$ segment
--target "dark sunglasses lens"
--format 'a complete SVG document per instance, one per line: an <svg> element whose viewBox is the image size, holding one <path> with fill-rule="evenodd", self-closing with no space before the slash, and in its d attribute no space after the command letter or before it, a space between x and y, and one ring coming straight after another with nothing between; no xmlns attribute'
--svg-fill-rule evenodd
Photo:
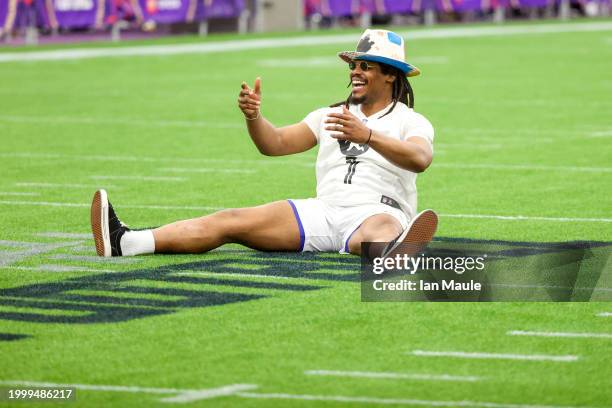
<svg viewBox="0 0 612 408"><path fill-rule="evenodd" d="M365 61L360 61L359 64L359 68L364 72L369 70L369 66L367 62ZM352 71L356 69L357 65L354 61L351 61L347 64L349 65L349 69Z"/></svg>

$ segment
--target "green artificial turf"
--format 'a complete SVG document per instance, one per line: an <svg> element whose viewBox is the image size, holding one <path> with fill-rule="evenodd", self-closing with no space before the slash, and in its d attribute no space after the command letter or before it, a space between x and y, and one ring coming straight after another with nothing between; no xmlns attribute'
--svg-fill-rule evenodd
<svg viewBox="0 0 612 408"><path fill-rule="evenodd" d="M235 101L241 83L262 76L263 114L278 126L301 121L309 111L346 98L347 69L334 53L355 47L350 43L205 54L0 63L0 215L0 333L25 334L27 338L0 342L0 380L205 390L230 384L256 384L252 393L356 397L420 401L394 401L405 406L435 405L422 400L487 402L505 405L611 406L612 338L509 337L510 330L612 334L611 319L596 314L612 311L610 303L360 303L359 258L339 255L261 254L234 245L205 255L136 257L130 263L74 257L96 255L91 239L78 235L61 238L39 235L51 232L89 234L89 202L96 187L105 187L122 220L133 226L152 226L209 213L218 208L250 206L276 200L314 196L314 151L283 158L261 157L250 141ZM612 241L611 227L612 31L407 40L408 60L421 68L423 75L412 80L418 111L428 117L436 129L434 163L418 180L419 209L432 208L441 214L438 237L527 242ZM77 390L76 407L168 406L162 394ZM257 398L235 395L191 402L192 407L344 406L339 401ZM304 374L309 369L479 376L479 382L327 377ZM565 355L579 356L576 362L462 359L411 355L416 350ZM95 176L176 177L182 180L99 179ZM45 187L18 183L57 183L73 187ZM483 216L522 216L526 219L472 218ZM50 266L90 270L44 271ZM382 401L362 400L360 406L378 406ZM136 206L170 206L161 210ZM236 272L256 275L231 277ZM66 206L34 203L71 203Z"/></svg>

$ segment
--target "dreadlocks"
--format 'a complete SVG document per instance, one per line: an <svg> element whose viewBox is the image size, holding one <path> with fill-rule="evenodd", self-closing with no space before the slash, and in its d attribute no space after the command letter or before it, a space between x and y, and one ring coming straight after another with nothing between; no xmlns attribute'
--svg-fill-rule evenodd
<svg viewBox="0 0 612 408"><path fill-rule="evenodd" d="M384 75L394 75L396 78L393 83L392 92L392 98L393 104L380 118L384 117L393 111L398 101L404 103L410 108L414 108L414 94L411 86L405 74L397 68L384 64L379 64L381 71ZM350 93L346 100L330 105L330 107L336 107L344 105L347 109L351 101L351 96ZM351 87L351 81L349 81L347 87Z"/></svg>

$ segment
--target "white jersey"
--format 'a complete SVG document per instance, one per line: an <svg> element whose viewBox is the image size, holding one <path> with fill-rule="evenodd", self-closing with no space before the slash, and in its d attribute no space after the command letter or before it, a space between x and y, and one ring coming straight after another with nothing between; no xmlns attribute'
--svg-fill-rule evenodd
<svg viewBox="0 0 612 408"><path fill-rule="evenodd" d="M325 121L329 113L342 111L342 107L337 108L322 108L312 112L303 120L315 134L319 147L316 167L317 189L317 197L330 204L345 206L380 203L383 195L396 201L410 218L415 217L417 208L416 173L401 168L393 164L369 146L336 139L330 136L330 131L325 130ZM428 141L433 150L434 131L430 122L423 116L402 103L397 103L393 111L384 117L380 118L390 107L390 105L368 117L361 113L361 105L350 105L349 111L363 121L367 127L382 135L403 141L410 137L420 137Z"/></svg>

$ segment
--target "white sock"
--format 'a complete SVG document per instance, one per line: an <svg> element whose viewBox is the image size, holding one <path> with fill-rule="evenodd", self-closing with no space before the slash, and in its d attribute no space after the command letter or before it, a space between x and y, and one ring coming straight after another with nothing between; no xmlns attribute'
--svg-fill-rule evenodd
<svg viewBox="0 0 612 408"><path fill-rule="evenodd" d="M155 250L155 242L152 230L144 230L140 231L126 231L121 238L120 243L122 254L124 256L131 256L145 254L153 254Z"/></svg>

